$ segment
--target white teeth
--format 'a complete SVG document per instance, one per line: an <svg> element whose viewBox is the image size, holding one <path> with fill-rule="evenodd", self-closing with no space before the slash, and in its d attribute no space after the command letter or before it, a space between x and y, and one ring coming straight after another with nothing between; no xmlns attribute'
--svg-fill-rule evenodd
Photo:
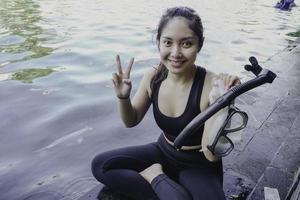
<svg viewBox="0 0 300 200"><path fill-rule="evenodd" d="M172 66L175 67L180 67L183 63L185 61L179 61L169 60Z"/></svg>
<svg viewBox="0 0 300 200"><path fill-rule="evenodd" d="M171 62L176 63L183 63L183 61L178 61L170 60Z"/></svg>

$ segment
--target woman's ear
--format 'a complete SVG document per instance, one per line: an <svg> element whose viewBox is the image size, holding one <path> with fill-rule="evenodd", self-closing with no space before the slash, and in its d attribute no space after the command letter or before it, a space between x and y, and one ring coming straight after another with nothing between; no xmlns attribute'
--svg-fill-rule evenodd
<svg viewBox="0 0 300 200"><path fill-rule="evenodd" d="M205 38L206 37L202 37L202 39L199 43L198 53L199 51L200 53L200 51L202 48Z"/></svg>

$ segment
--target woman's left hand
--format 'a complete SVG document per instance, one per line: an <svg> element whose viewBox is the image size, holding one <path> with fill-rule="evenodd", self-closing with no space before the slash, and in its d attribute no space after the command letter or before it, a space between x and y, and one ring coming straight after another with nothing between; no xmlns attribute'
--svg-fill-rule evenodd
<svg viewBox="0 0 300 200"><path fill-rule="evenodd" d="M241 82L238 76L231 75L224 73L220 73L218 76L219 79L223 80L225 86L225 90L227 90L234 86L241 84Z"/></svg>

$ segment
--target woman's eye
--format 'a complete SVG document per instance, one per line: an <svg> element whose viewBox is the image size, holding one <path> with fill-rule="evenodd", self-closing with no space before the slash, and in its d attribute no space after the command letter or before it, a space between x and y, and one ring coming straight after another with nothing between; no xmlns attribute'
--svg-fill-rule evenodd
<svg viewBox="0 0 300 200"><path fill-rule="evenodd" d="M192 46L192 42L186 41L188 42L183 42L182 45L184 48L188 48Z"/></svg>
<svg viewBox="0 0 300 200"><path fill-rule="evenodd" d="M165 44L163 45L167 46L171 46L172 44L172 42L167 40L162 42Z"/></svg>

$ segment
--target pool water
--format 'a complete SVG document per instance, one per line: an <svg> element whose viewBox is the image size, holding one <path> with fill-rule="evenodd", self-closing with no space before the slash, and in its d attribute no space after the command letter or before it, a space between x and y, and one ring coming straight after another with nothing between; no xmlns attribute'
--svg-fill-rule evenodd
<svg viewBox="0 0 300 200"><path fill-rule="evenodd" d="M159 56L155 42L155 32L158 21L164 10L169 7L183 5L192 7L201 15L204 27L205 43L195 63L217 73L224 72L244 77L243 65L248 63L248 56L256 56L262 63L288 46L295 39L285 34L299 30L300 7L295 7L290 11L281 11L274 8L276 1L264 0L237 0L231 1L213 0L168 1L124 0L94 0L78 1L66 0L62 1L54 0L0 0L0 153L0 199L33 199L41 196L45 199L75 199L97 184L90 172L90 161L98 152L127 144L135 144L145 140L150 141L153 137L143 134L138 136L125 129L130 137L119 134L123 127L118 115L111 83L111 74L116 70L115 55L119 53L125 66L131 57L135 57L135 63L132 70L133 90L135 90L144 70L159 63Z"/></svg>

